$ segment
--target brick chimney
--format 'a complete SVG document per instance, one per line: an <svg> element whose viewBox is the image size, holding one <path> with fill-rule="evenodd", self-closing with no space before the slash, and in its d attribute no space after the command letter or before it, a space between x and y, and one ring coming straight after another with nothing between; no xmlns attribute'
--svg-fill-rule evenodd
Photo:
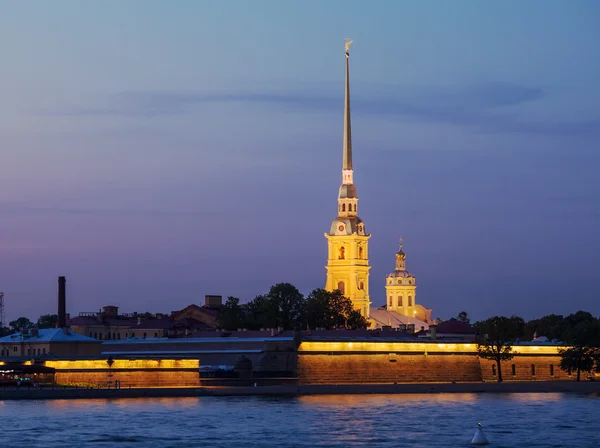
<svg viewBox="0 0 600 448"><path fill-rule="evenodd" d="M66 279L63 275L58 278L58 311L57 328L64 328L67 326L66 321Z"/></svg>

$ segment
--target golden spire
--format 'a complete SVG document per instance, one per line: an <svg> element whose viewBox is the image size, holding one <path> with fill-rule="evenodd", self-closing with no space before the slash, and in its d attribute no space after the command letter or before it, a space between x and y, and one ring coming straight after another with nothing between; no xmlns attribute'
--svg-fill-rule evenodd
<svg viewBox="0 0 600 448"><path fill-rule="evenodd" d="M344 116L343 154L343 170L352 170L352 152L351 129L350 97L349 76L349 50L350 46L353 41L346 37L345 51L346 61L345 95Z"/></svg>

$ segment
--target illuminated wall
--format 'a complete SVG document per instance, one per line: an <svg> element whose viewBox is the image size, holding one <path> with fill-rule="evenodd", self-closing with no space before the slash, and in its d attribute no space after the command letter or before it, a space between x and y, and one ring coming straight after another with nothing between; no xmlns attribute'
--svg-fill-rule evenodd
<svg viewBox="0 0 600 448"><path fill-rule="evenodd" d="M142 359L117 359L109 366L107 360L74 360L46 361L45 365L56 369L55 382L62 385L96 386L105 387L109 385L113 386L118 379L122 388L131 387L172 387L199 386L199 360L173 359L154 360Z"/></svg>
<svg viewBox="0 0 600 448"><path fill-rule="evenodd" d="M302 342L298 350L298 375L300 383L377 383L410 382L464 382L497 381L497 374L492 361L480 359L477 353L477 345L473 343L399 342L312 342ZM560 357L558 350L562 347L550 346L515 346L516 358L502 364L503 380L508 381L536 381L569 380L574 378L559 368Z"/></svg>

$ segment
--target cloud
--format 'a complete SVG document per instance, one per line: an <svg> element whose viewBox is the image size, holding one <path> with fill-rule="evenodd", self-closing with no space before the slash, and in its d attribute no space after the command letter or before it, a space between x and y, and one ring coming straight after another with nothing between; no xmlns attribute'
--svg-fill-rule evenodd
<svg viewBox="0 0 600 448"><path fill-rule="evenodd" d="M545 92L535 87L502 83L489 83L466 87L442 88L437 87L423 88L414 88L387 86L385 88L361 85L353 90L352 105L353 113L392 118L400 117L427 122L471 127L484 132L519 133L554 135L574 135L600 132L600 119L592 119L585 121L535 121L523 120L520 116L519 107L547 98ZM74 107L52 112L48 115L69 116L83 116L106 115L122 117L154 117L190 114L216 103L242 103L300 111L330 111L338 113L343 103L339 92L333 93L329 90L312 89L284 92L254 91L250 92L236 91L207 93L203 92L168 91L127 91L112 95L106 99L104 105L87 107Z"/></svg>

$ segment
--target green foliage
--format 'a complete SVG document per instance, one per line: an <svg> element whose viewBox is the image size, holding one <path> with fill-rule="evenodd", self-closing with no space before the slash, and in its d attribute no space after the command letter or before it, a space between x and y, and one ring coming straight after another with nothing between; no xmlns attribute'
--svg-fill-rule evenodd
<svg viewBox="0 0 600 448"><path fill-rule="evenodd" d="M239 298L229 296L223 306L219 309L216 320L219 327L220 328L228 330L235 330L244 326L244 313L242 308L239 304Z"/></svg>
<svg viewBox="0 0 600 448"><path fill-rule="evenodd" d="M10 322L9 325L14 332L18 332L22 328L27 329L32 328L33 324L28 318L24 317L19 317L19 318L15 320Z"/></svg>
<svg viewBox="0 0 600 448"><path fill-rule="evenodd" d="M501 367L501 361L506 361L514 358L514 353L512 348L515 342L523 333L525 324L522 318L515 316L510 317L496 316L483 321L477 322L474 326L478 333L478 354L482 358L496 361L498 373L498 382L503 382Z"/></svg>
<svg viewBox="0 0 600 448"><path fill-rule="evenodd" d="M264 328L282 328L285 330L292 330L297 326L301 326L303 322L305 302L304 296L300 293L296 287L288 283L280 283L271 287L267 294L258 296L247 305L248 312L247 327L255 329Z"/></svg>
<svg viewBox="0 0 600 448"><path fill-rule="evenodd" d="M306 323L309 328L342 329L364 329L368 327L370 323L357 311L353 307L351 300L343 296L339 290L330 292L323 289L315 289L309 295L306 301Z"/></svg>
<svg viewBox="0 0 600 448"><path fill-rule="evenodd" d="M47 314L49 315L44 315L40 316L37 322L37 327L40 329L55 328L58 320L58 316L55 314Z"/></svg>
<svg viewBox="0 0 600 448"><path fill-rule="evenodd" d="M462 311L457 315L456 319L461 322L468 324L470 324L470 319L466 311Z"/></svg>
<svg viewBox="0 0 600 448"><path fill-rule="evenodd" d="M594 368L600 372L600 319L596 319L589 313L580 311L565 318L563 323L562 340L569 348L560 351L561 357L560 365L562 370L571 371L576 371L578 382L581 377L581 372L591 372Z"/></svg>

